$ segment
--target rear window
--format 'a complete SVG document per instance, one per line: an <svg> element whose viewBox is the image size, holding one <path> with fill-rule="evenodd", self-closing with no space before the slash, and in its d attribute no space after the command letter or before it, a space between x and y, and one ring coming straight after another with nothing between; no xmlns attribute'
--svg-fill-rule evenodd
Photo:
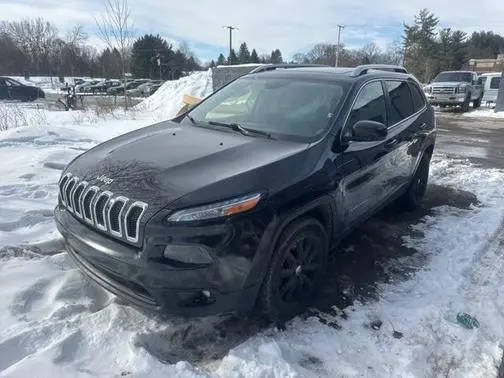
<svg viewBox="0 0 504 378"><path fill-rule="evenodd" d="M393 125L410 116L414 113L414 108L411 93L407 82L401 81L386 81L386 87L389 94L390 102L391 105L390 108L389 126Z"/></svg>
<svg viewBox="0 0 504 378"><path fill-rule="evenodd" d="M500 81L501 81L501 77L493 77L490 82L490 89L499 89Z"/></svg>
<svg viewBox="0 0 504 378"><path fill-rule="evenodd" d="M425 106L425 101L423 96L422 95L418 86L412 83L409 83L411 91L413 102L415 112L419 110Z"/></svg>

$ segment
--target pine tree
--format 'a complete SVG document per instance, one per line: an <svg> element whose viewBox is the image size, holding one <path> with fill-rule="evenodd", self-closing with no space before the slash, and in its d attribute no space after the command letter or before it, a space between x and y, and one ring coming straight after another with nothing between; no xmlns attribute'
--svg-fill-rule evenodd
<svg viewBox="0 0 504 378"><path fill-rule="evenodd" d="M237 64L239 63L238 58L234 49L231 49L230 53L227 60L227 64L230 65Z"/></svg>
<svg viewBox="0 0 504 378"><path fill-rule="evenodd" d="M244 41L240 46L239 48L238 59L241 64L248 63L249 63L251 58L250 53L248 49L247 45Z"/></svg>
<svg viewBox="0 0 504 378"><path fill-rule="evenodd" d="M416 17L413 26L404 25L404 40L405 54L404 63L405 67L422 81L427 82L434 77L437 72L439 65L436 56L438 45L436 39L436 29L439 23L439 19L431 12L426 9L422 9Z"/></svg>
<svg viewBox="0 0 504 378"><path fill-rule="evenodd" d="M254 49L253 49L250 56L250 62L253 63L259 63L259 58L256 50Z"/></svg>
<svg viewBox="0 0 504 378"><path fill-rule="evenodd" d="M282 55L279 49L276 49L272 51L270 60L272 64L279 64L283 63Z"/></svg>
<svg viewBox="0 0 504 378"><path fill-rule="evenodd" d="M209 68L214 68L216 65L215 61L212 59L209 65Z"/></svg>
<svg viewBox="0 0 504 378"><path fill-rule="evenodd" d="M216 64L217 66L224 65L226 64L226 60L223 54L221 53L218 57Z"/></svg>
<svg viewBox="0 0 504 378"><path fill-rule="evenodd" d="M131 71L135 77L146 78L159 78L159 68L157 64L157 59L158 53L161 58L162 64L165 64L173 58L174 53L170 45L162 38L158 35L146 34L135 41L132 48L131 61ZM162 66L163 70L163 77L166 76L166 66Z"/></svg>

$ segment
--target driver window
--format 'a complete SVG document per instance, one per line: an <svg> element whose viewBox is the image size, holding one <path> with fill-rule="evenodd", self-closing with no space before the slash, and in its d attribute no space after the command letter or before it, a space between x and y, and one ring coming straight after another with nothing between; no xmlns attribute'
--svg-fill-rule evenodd
<svg viewBox="0 0 504 378"><path fill-rule="evenodd" d="M386 124L386 105L385 98L381 82L377 81L365 85L360 92L354 104L350 114L345 132L345 137L351 137L352 128L355 123L362 120L370 120Z"/></svg>

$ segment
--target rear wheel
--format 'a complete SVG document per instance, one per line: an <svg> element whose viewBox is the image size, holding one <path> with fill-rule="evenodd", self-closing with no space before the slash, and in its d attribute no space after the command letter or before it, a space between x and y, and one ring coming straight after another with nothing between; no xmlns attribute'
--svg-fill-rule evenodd
<svg viewBox="0 0 504 378"><path fill-rule="evenodd" d="M415 210L420 204L423 198L426 191L428 181L430 161L431 155L426 152L422 157L416 172L405 194L401 196L398 200L399 206L406 210Z"/></svg>
<svg viewBox="0 0 504 378"><path fill-rule="evenodd" d="M325 230L321 223L312 217L304 217L294 221L283 231L273 255L272 260L259 295L260 304L265 315L272 321L283 322L298 314L304 310L308 301L316 291L322 281L327 263L328 238Z"/></svg>

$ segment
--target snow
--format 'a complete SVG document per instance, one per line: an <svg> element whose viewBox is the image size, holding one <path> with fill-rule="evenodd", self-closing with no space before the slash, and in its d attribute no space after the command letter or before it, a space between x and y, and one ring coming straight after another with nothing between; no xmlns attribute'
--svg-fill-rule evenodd
<svg viewBox="0 0 504 378"><path fill-rule="evenodd" d="M500 112L495 112L494 109L486 108L488 109L480 108L482 109L473 110L469 112L463 113L464 116L469 117L476 117L497 118L504 119L504 111Z"/></svg>
<svg viewBox="0 0 504 378"><path fill-rule="evenodd" d="M203 99L212 93L212 74L210 69L204 72L197 72L175 81L167 81L152 95L136 106L139 111L144 111L152 113L158 120L164 120L173 118L184 105L183 100L183 95L188 95Z"/></svg>
<svg viewBox="0 0 504 378"><path fill-rule="evenodd" d="M478 168L467 161L436 154L431 165L431 183L473 192L481 203L466 210L442 205L412 226L412 234L403 237L404 244L417 250L415 254L390 261L394 267L415 267L409 278L378 286L379 300L366 303L355 302L342 316L341 309L323 316L338 323L341 330L323 324L315 317L292 319L284 332L272 327L248 334L242 329L248 320L239 320L235 331L224 323L229 335L218 338L215 330L226 321L218 317L198 320L168 319L130 307L83 277L64 251L52 217L57 198L57 183L63 166L90 147L125 132L151 124L156 119L173 117L180 108L182 94L204 97L211 92L211 75L204 71L166 84L133 112L119 112L105 119L85 112L45 112L43 124L0 131L0 187L0 376L74 377L111 376L162 377L276 377L372 376L376 377L461 376L482 377L495 376L502 354L501 342L504 338L504 252L502 246L504 242L504 170ZM482 325L477 330L467 330L456 324L455 317L459 310L475 315ZM368 326L377 318L384 322L378 331ZM223 352L215 361L205 357L213 352ZM395 329L405 335L399 340L392 335ZM27 114L37 110L26 108Z"/></svg>

